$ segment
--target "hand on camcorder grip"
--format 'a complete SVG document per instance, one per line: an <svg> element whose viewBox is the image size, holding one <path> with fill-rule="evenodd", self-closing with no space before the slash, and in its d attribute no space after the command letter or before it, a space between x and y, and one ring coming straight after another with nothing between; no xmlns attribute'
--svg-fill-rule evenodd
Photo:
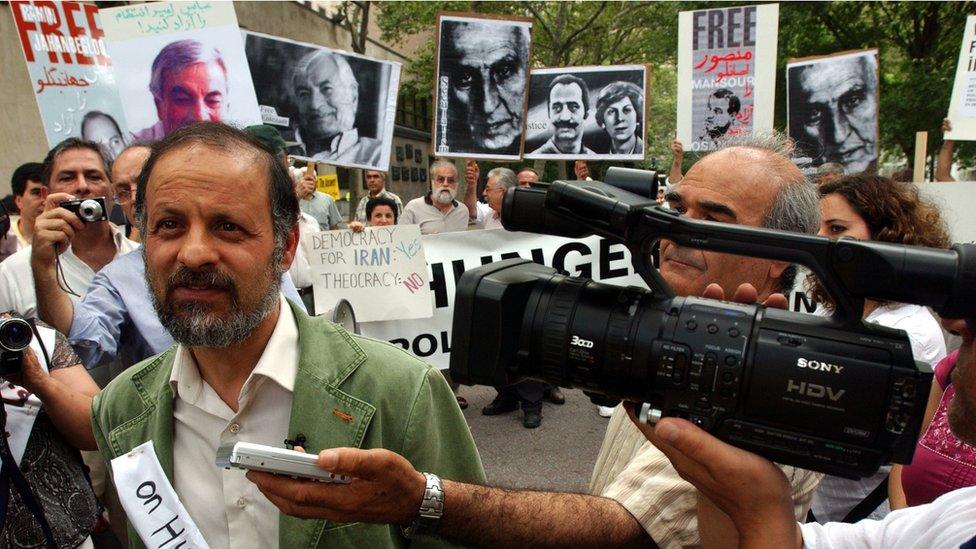
<svg viewBox="0 0 976 549"><path fill-rule="evenodd" d="M754 286L750 284L744 283L737 288L731 300L733 302L747 304L756 303L758 299L758 293ZM763 305L770 308L787 309L788 305L788 299L782 294L776 293L770 295L763 303ZM707 286L702 295L704 298L720 300L725 300L724 290L717 283L712 283Z"/></svg>
<svg viewBox="0 0 976 549"><path fill-rule="evenodd" d="M719 509L731 519L739 533L741 547L778 547L803 546L794 517L789 483L780 468L764 458L722 442L686 420L675 418L664 418L654 426L645 426L641 430L647 435L649 430L654 432L648 438L665 454L681 477L692 484Z"/></svg>

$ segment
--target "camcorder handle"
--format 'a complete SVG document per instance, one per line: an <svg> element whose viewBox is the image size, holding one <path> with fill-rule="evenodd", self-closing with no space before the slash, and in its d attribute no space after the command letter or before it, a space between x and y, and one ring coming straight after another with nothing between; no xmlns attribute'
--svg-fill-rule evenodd
<svg viewBox="0 0 976 549"><path fill-rule="evenodd" d="M864 298L911 303L930 307L945 318L969 318L976 309L976 245L956 244L949 250L854 239L847 237L835 240L824 237L769 229L692 219L655 204L628 203L561 181L551 183L545 198L546 207L550 212L595 234L625 244L630 251L635 269L653 291L673 296L673 290L650 263L650 251L654 243L663 238L691 248L801 264L810 269L821 281L837 305L833 320L840 324L861 324Z"/></svg>

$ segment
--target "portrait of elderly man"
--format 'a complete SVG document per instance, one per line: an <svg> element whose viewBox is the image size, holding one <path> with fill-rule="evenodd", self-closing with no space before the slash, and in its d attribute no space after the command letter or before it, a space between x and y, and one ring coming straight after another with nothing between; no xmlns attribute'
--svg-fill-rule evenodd
<svg viewBox="0 0 976 549"><path fill-rule="evenodd" d="M467 19L461 20L445 19L441 23L440 51L438 70L439 80L435 95L438 99L437 117L447 116L445 121L438 119L435 124L437 132L442 132L442 124L446 122L446 135L438 133L436 141L440 153L479 154L518 156L521 145L523 109L528 73L529 26L520 22ZM441 107L446 95L447 111ZM441 88L446 81L446 90Z"/></svg>
<svg viewBox="0 0 976 549"><path fill-rule="evenodd" d="M741 100L730 89L722 88L712 93L707 99L702 131L697 140L712 144L725 136L734 123L741 108Z"/></svg>
<svg viewBox="0 0 976 549"><path fill-rule="evenodd" d="M176 130L198 121L225 121L228 107L228 77L226 65L219 50L192 39L187 39L170 43L161 50L152 63L149 88L157 111L158 121L153 125L132 133L132 141L147 142L158 140Z"/></svg>
<svg viewBox="0 0 976 549"><path fill-rule="evenodd" d="M306 155L317 161L375 166L379 165L382 149L382 140L360 135L356 125L359 108L359 85L353 70L345 57L329 50L320 49L308 52L292 68L291 73L285 84L296 111L298 128L297 137L304 145Z"/></svg>
<svg viewBox="0 0 976 549"><path fill-rule="evenodd" d="M605 130L610 139L610 153L615 154L644 156L644 151L642 135L643 129L643 116L644 96L641 88L630 82L618 81L605 86L600 92L596 102L595 117L597 124Z"/></svg>
<svg viewBox="0 0 976 549"><path fill-rule="evenodd" d="M548 141L530 154L536 155L582 154L591 155L596 153L583 144L584 122L590 113L589 89L585 81L573 74L562 74L553 79L548 88L547 101L549 121L553 133Z"/></svg>
<svg viewBox="0 0 976 549"><path fill-rule="evenodd" d="M830 162L840 164L848 174L876 171L878 155L878 64L875 50L851 55L838 56L788 65L788 124L790 137L797 141L805 155L812 158L812 168Z"/></svg>

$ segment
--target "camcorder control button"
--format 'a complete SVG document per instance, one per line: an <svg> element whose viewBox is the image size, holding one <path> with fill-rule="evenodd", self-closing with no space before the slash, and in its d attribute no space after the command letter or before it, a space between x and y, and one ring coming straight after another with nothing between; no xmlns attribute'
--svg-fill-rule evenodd
<svg viewBox="0 0 976 549"><path fill-rule="evenodd" d="M741 336L739 328L733 327L728 330L728 335L733 338L737 338L737 337Z"/></svg>
<svg viewBox="0 0 976 549"><path fill-rule="evenodd" d="M729 371L727 371L722 374L721 378L723 383L728 384L732 383L734 381L735 377L734 373Z"/></svg>
<svg viewBox="0 0 976 549"><path fill-rule="evenodd" d="M724 360L725 364L729 366L734 366L738 364L738 359L736 356L732 355L726 355L725 359Z"/></svg>
<svg viewBox="0 0 976 549"><path fill-rule="evenodd" d="M694 331L697 329L698 325L696 321L692 320L688 320L685 325L687 330L690 331Z"/></svg>
<svg viewBox="0 0 976 549"><path fill-rule="evenodd" d="M713 324L709 324L707 327L707 332L710 334L715 334L717 333L719 329L717 325Z"/></svg>

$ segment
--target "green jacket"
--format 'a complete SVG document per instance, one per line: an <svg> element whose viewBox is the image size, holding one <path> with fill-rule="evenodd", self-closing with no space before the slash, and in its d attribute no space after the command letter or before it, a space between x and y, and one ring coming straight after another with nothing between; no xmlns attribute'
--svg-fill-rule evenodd
<svg viewBox="0 0 976 549"><path fill-rule="evenodd" d="M439 372L396 346L352 334L321 318L309 316L292 306L299 333L300 355L288 435L305 434L307 452L336 447L386 448L402 455L420 471L435 473L445 479L484 484L485 476L477 449L449 386ZM163 471L173 481L173 393L169 380L175 357L175 346L126 370L95 398L92 408L92 423L99 450L108 461L152 439ZM406 544L397 526L358 523L339 524L280 515L279 545L282 549L325 547L394 547ZM440 545L443 540L421 537L413 545ZM144 547L130 525L129 536L131 547Z"/></svg>

